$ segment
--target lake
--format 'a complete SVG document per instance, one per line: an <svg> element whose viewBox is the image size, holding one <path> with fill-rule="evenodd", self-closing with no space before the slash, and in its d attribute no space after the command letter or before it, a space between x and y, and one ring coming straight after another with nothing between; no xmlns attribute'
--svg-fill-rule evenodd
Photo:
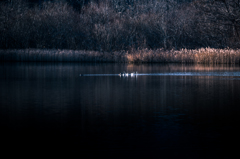
<svg viewBox="0 0 240 159"><path fill-rule="evenodd" d="M71 158L91 158L95 157L112 158L213 158L228 158L237 153L235 144L238 144L239 132L239 115L240 69L239 65L228 65L172 64L135 64L93 63L16 63L0 63L0 111L1 145L4 145L3 151L9 150L13 153L7 153L8 156L16 155L28 157L47 156L57 157L65 155ZM138 75L120 76L118 74L123 71L130 72L138 71Z"/></svg>

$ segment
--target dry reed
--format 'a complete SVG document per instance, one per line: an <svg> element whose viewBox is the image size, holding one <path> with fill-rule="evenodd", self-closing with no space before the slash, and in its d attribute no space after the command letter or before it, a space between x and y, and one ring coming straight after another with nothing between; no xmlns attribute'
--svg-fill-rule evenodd
<svg viewBox="0 0 240 159"><path fill-rule="evenodd" d="M65 50L43 49L44 50L38 49L12 50L0 50L0 61L36 61L41 62L45 61L58 62L109 62L132 63L193 63L218 64L224 64L222 63L231 64L236 64L240 63L240 49L220 49L204 48L192 50L190 49L174 50L170 50L158 49L154 50L146 49L132 49L129 51L102 52L94 51L87 51Z"/></svg>

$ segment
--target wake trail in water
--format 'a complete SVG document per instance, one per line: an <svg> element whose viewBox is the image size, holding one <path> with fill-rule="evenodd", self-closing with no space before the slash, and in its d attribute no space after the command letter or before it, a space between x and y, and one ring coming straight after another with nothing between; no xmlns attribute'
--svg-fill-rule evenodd
<svg viewBox="0 0 240 159"><path fill-rule="evenodd" d="M224 76L222 77L231 76L240 77L240 72L174 72L172 73L145 73L131 74L125 75L127 74L122 75L124 74L81 74L78 76L113 76L128 77L145 76Z"/></svg>

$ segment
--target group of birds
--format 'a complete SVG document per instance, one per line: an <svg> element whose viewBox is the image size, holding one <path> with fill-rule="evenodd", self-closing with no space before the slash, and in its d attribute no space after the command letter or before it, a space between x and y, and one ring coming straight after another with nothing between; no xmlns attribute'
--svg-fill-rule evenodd
<svg viewBox="0 0 240 159"><path fill-rule="evenodd" d="M130 76L136 76L137 74L137 70L136 72L128 73L127 73L124 71L123 73L119 73L119 76L123 77Z"/></svg>
<svg viewBox="0 0 240 159"><path fill-rule="evenodd" d="M124 72L117 74L121 77L125 77L129 76L133 77L138 75L137 70L136 72L128 73L127 74L124 70ZM100 74L81 74L78 76L93 76L98 75L96 76L102 75ZM103 75L111 75L113 74L101 74ZM114 75L115 75L115 74L114 73Z"/></svg>

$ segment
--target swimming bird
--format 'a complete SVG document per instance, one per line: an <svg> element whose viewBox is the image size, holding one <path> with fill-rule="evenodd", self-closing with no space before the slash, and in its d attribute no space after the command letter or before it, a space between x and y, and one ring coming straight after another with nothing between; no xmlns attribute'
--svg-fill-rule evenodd
<svg viewBox="0 0 240 159"><path fill-rule="evenodd" d="M123 73L119 73L119 76L126 76L125 70Z"/></svg>
<svg viewBox="0 0 240 159"><path fill-rule="evenodd" d="M136 72L128 73L127 73L124 71L123 73L119 73L119 76L131 76L132 77L137 75L137 70Z"/></svg>
<svg viewBox="0 0 240 159"><path fill-rule="evenodd" d="M137 70L136 72L132 72L131 75L132 76L137 75Z"/></svg>

